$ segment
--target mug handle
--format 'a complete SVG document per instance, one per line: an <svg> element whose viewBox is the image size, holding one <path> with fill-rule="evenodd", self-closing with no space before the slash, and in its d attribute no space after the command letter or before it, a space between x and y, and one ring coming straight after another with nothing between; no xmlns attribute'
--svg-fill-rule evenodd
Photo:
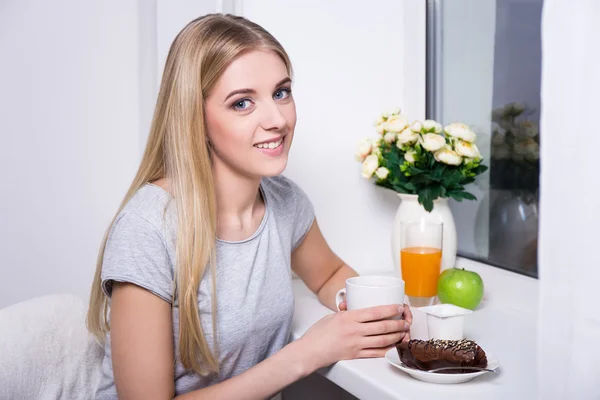
<svg viewBox="0 0 600 400"><path fill-rule="evenodd" d="M346 288L341 288L336 294L336 300L335 298L336 306L337 310L340 311L339 304L344 301L344 297L343 297L346 293Z"/></svg>

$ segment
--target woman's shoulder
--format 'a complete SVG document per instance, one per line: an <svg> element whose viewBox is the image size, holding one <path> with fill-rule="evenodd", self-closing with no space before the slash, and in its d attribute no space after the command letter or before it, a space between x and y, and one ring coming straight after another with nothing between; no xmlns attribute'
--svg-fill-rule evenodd
<svg viewBox="0 0 600 400"><path fill-rule="evenodd" d="M269 194L276 196L276 197L288 200L291 198L295 198L299 196L306 196L305 192L301 188L300 186L291 179L283 175L277 175L279 176L268 177L262 178L262 185L263 189L269 192Z"/></svg>
<svg viewBox="0 0 600 400"><path fill-rule="evenodd" d="M146 184L138 189L134 195L124 206L114 222L123 222L131 220L141 220L146 222L148 226L154 228L162 234L173 221L174 213L174 206L172 197L166 191L160 187L152 184Z"/></svg>
<svg viewBox="0 0 600 400"><path fill-rule="evenodd" d="M291 249L295 249L302 240L312 225L315 217L314 207L308 196L301 187L289 178L279 174L279 176L264 178L262 184L266 194L268 205L279 222L282 222L282 226L287 226L291 235L292 246Z"/></svg>
<svg viewBox="0 0 600 400"><path fill-rule="evenodd" d="M278 176L263 178L262 183L262 187L265 192L271 207L280 210L284 210L286 214L292 211L301 212L313 208L312 203L304 190L300 186L291 179L282 175L278 175Z"/></svg>

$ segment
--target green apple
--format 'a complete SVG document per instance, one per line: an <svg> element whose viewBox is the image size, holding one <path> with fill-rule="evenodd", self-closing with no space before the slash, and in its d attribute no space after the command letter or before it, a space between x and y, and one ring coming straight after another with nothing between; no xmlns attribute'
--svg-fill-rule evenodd
<svg viewBox="0 0 600 400"><path fill-rule="evenodd" d="M438 297L441 303L448 303L468 309L474 310L481 302L484 292L484 285L480 275L475 272L456 268L452 268L444 270L439 278L438 285Z"/></svg>

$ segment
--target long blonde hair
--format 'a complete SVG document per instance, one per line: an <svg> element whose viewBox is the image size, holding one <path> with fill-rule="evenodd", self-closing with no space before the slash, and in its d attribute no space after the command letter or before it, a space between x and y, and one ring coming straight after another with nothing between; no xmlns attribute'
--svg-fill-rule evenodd
<svg viewBox="0 0 600 400"><path fill-rule="evenodd" d="M211 351L200 322L198 304L198 288L209 264L212 278L212 307L213 329L216 329L216 261L216 202L209 148L207 142L204 102L218 79L231 62L246 51L260 49L273 51L281 57L291 75L291 62L281 44L262 27L242 17L218 14L210 14L190 22L178 35L172 44L167 58L145 152L136 175L115 217L119 214L125 205L144 184L166 177L177 209L178 230L177 234L175 280L173 304L177 298L179 310L179 357L185 367L201 375L219 371L218 356ZM87 328L102 342L110 328L108 324L108 300L101 288L101 271L109 227L100 248L87 316Z"/></svg>

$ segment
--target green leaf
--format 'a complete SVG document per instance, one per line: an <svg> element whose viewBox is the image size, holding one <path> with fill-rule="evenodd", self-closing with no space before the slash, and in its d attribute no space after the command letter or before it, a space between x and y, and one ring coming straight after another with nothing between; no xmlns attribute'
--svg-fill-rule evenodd
<svg viewBox="0 0 600 400"><path fill-rule="evenodd" d="M434 168L432 172L432 176L434 176L438 179L440 179L443 177L445 169L445 165L441 163L437 163Z"/></svg>
<svg viewBox="0 0 600 400"><path fill-rule="evenodd" d="M430 213L433 209L433 199L430 187L426 187L420 191L418 195L418 200L420 204L422 204L425 209Z"/></svg>
<svg viewBox="0 0 600 400"><path fill-rule="evenodd" d="M415 176L420 175L425 173L426 171L411 165L408 165L408 170L412 176Z"/></svg>
<svg viewBox="0 0 600 400"><path fill-rule="evenodd" d="M478 175L483 173L488 170L488 167L480 164L481 165L479 165L471 170L475 175Z"/></svg>
<svg viewBox="0 0 600 400"><path fill-rule="evenodd" d="M453 192L449 192L449 196L451 197L458 202L462 202L463 198L460 196L460 192L459 192L451 191Z"/></svg>
<svg viewBox="0 0 600 400"><path fill-rule="evenodd" d="M440 185L440 197L446 197L447 193L446 189L445 187Z"/></svg>
<svg viewBox="0 0 600 400"><path fill-rule="evenodd" d="M414 192L416 190L416 186L411 182L408 182L404 184L404 187L408 190L412 192Z"/></svg>
<svg viewBox="0 0 600 400"><path fill-rule="evenodd" d="M476 200L476 197L470 193L465 191L452 191L451 193L451 197L460 202L464 199L471 200Z"/></svg>
<svg viewBox="0 0 600 400"><path fill-rule="evenodd" d="M393 189L397 192L407 194L415 194L410 191L406 189L406 188L399 184L395 184L394 186L393 184Z"/></svg>
<svg viewBox="0 0 600 400"><path fill-rule="evenodd" d="M431 187L430 185L430 190L432 201L438 199L436 198L440 197L442 187L439 185L432 185Z"/></svg>
<svg viewBox="0 0 600 400"><path fill-rule="evenodd" d="M436 163L437 162L433 156L434 155L430 155L429 157L429 161L428 165L429 169L432 169Z"/></svg>
<svg viewBox="0 0 600 400"><path fill-rule="evenodd" d="M461 194L464 199L471 200L477 200L476 196L475 196L468 192L460 192L463 194Z"/></svg>

